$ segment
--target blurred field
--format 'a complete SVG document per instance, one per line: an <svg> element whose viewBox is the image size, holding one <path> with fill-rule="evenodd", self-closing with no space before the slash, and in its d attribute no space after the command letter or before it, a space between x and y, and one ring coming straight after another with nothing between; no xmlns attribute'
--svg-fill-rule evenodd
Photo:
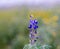
<svg viewBox="0 0 60 49"><path fill-rule="evenodd" d="M41 9L43 10L39 9L38 10L36 9L32 10L34 9L30 9L26 6L23 6L19 7L15 7L8 9L3 9L5 10L1 9L0 12L0 49L23 49L24 45L29 43L29 30L28 29L29 17L31 13L36 19L37 17L37 19L39 23L38 25L39 25L38 31L40 36L43 37L40 39L41 43L41 44L46 43L48 43L52 45L54 47L51 49L60 49L60 9L55 7L51 9L46 9L48 10L44 9Z"/></svg>

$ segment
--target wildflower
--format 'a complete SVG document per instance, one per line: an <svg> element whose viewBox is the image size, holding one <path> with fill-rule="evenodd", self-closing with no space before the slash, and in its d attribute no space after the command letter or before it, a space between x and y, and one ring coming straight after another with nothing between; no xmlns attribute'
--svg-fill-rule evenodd
<svg viewBox="0 0 60 49"><path fill-rule="evenodd" d="M44 24L50 24L51 23L51 19L49 18L44 18L43 20Z"/></svg>
<svg viewBox="0 0 60 49"><path fill-rule="evenodd" d="M29 28L30 34L29 33L30 40L30 44L33 44L37 41L38 37L37 35L36 37L38 25L38 22L35 18L34 20L32 16L30 16L30 20L28 28Z"/></svg>
<svg viewBox="0 0 60 49"><path fill-rule="evenodd" d="M58 21L58 16L54 16L50 19L53 21Z"/></svg>

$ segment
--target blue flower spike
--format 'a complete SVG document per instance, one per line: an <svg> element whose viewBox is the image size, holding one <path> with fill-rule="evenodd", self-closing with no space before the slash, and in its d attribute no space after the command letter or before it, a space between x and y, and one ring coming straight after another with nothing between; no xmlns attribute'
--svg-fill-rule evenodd
<svg viewBox="0 0 60 49"><path fill-rule="evenodd" d="M29 36L30 40L30 44L33 45L37 40L37 35L36 37L37 33L38 23L37 19L33 19L33 16L30 16L30 20L28 28L29 28L30 32Z"/></svg>

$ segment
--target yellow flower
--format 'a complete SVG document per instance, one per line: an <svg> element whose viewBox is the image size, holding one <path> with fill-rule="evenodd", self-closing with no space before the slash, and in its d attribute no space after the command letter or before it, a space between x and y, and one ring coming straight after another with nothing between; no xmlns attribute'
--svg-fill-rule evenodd
<svg viewBox="0 0 60 49"><path fill-rule="evenodd" d="M51 20L48 18L44 18L43 21L45 24L50 24Z"/></svg>
<svg viewBox="0 0 60 49"><path fill-rule="evenodd" d="M53 21L57 21L58 20L58 16L54 16L50 19Z"/></svg>

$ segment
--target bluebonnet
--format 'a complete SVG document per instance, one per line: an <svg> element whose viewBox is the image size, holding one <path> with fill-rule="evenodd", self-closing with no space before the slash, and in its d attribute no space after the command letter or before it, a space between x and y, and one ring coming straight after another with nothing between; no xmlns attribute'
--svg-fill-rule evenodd
<svg viewBox="0 0 60 49"><path fill-rule="evenodd" d="M37 35L36 37L37 33L38 23L37 19L33 19L31 15L30 17L30 20L28 28L29 28L30 34L29 33L30 40L30 44L33 44L37 41L38 37Z"/></svg>

